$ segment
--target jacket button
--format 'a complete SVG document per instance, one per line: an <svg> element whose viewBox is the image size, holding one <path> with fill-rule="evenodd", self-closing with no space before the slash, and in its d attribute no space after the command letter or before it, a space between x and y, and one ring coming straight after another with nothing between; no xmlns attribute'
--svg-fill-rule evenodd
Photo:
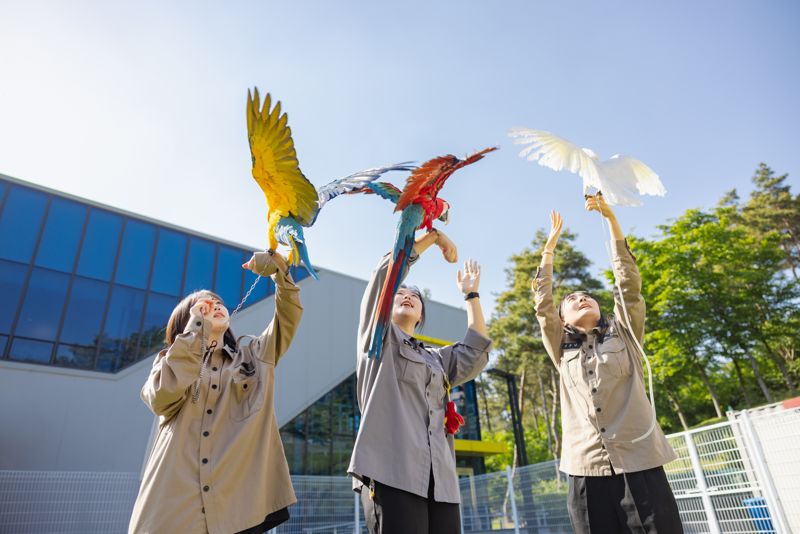
<svg viewBox="0 0 800 534"><path fill-rule="evenodd" d="M601 412L602 411L600 407L597 407L596 410L597 412Z"/></svg>
<svg viewBox="0 0 800 534"><path fill-rule="evenodd" d="M604 427L600 429L601 433L605 433L606 431L606 430Z"/></svg>
<svg viewBox="0 0 800 534"><path fill-rule="evenodd" d="M216 367L212 367L213 372L214 371L216 371L219 369Z"/></svg>
<svg viewBox="0 0 800 534"><path fill-rule="evenodd" d="M210 487L206 485L206 486L203 487L203 490L204 492L208 492L210 489Z"/></svg>
<svg viewBox="0 0 800 534"><path fill-rule="evenodd" d="M204 506L201 510L201 513L205 514L205 509Z"/></svg>
<svg viewBox="0 0 800 534"><path fill-rule="evenodd" d="M432 431L429 430L429 435L432 435Z"/></svg>
<svg viewBox="0 0 800 534"><path fill-rule="evenodd" d="M196 326L201 326L202 323L199 321L197 323L196 321Z"/></svg>
<svg viewBox="0 0 800 534"><path fill-rule="evenodd" d="M213 384L212 387L212 389L217 389L217 385L215 384Z"/></svg>
<svg viewBox="0 0 800 534"><path fill-rule="evenodd" d="M208 431L204 431L203 434L204 438L205 437L209 436L209 432Z"/></svg>
<svg viewBox="0 0 800 534"><path fill-rule="evenodd" d="M208 409L207 412L207 414L212 414L213 412L213 410L212 409Z"/></svg>
<svg viewBox="0 0 800 534"><path fill-rule="evenodd" d="M593 392L591 393L595 393L597 392L597 388L595 388L593 387L591 391Z"/></svg>
<svg viewBox="0 0 800 534"><path fill-rule="evenodd" d="M243 384L243 389L247 389L248 388L248 384Z"/></svg>
<svg viewBox="0 0 800 534"><path fill-rule="evenodd" d="M589 375L593 375L594 373L594 371L593 370L589 370L588 373Z"/></svg>
<svg viewBox="0 0 800 534"><path fill-rule="evenodd" d="M203 458L202 461L203 464L207 464L208 463L208 459L207 458Z"/></svg>

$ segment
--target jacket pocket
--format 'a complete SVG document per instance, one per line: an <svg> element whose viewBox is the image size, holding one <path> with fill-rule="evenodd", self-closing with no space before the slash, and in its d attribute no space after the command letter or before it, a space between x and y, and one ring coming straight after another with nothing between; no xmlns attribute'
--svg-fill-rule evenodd
<svg viewBox="0 0 800 534"><path fill-rule="evenodd" d="M564 383L570 388L575 388L579 382L583 382L583 371L580 359L581 349L574 349L570 350L564 350L561 361L562 365L562 374L565 378Z"/></svg>
<svg viewBox="0 0 800 534"><path fill-rule="evenodd" d="M617 335L609 338L599 345L599 355L602 363L606 370L610 375L620 377L631 375L631 363L626 346L622 338Z"/></svg>
<svg viewBox="0 0 800 534"><path fill-rule="evenodd" d="M264 387L258 372L249 376L240 372L234 372L232 376L230 387L232 388L231 403L231 416L234 421L242 421L246 419L256 412L260 411L263 406L265 396Z"/></svg>
<svg viewBox="0 0 800 534"><path fill-rule="evenodd" d="M408 383L424 386L426 382L426 365L425 360L422 355L417 352L411 347L405 345L401 345L398 352L401 357L396 359L397 365L397 375L399 380Z"/></svg>

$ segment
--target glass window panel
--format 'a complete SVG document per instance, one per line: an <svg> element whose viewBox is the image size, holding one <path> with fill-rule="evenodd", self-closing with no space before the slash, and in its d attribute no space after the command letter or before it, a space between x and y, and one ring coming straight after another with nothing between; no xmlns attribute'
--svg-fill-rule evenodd
<svg viewBox="0 0 800 534"><path fill-rule="evenodd" d="M177 305L178 301L177 297L162 295L151 293L148 297L141 337L139 354L140 358L147 357L166 346L164 342L166 325L173 309Z"/></svg>
<svg viewBox="0 0 800 534"><path fill-rule="evenodd" d="M100 330L107 297L109 284L102 282L80 277L76 277L74 281L59 342L89 346L95 346L100 335Z"/></svg>
<svg viewBox="0 0 800 534"><path fill-rule="evenodd" d="M16 263L0 261L0 296L2 294L3 304L0 308L0 333L10 333L13 320L17 311L20 297L28 268L27 266Z"/></svg>
<svg viewBox="0 0 800 534"><path fill-rule="evenodd" d="M68 275L34 267L31 277L16 330L15 335L43 340L55 340L64 304L69 277Z"/></svg>
<svg viewBox="0 0 800 534"><path fill-rule="evenodd" d="M129 219L125 226L120 252L120 256L116 274L114 279L115 283L120 283L143 289L147 288L147 282L153 251L156 230L154 226L140 221Z"/></svg>
<svg viewBox="0 0 800 534"><path fill-rule="evenodd" d="M170 230L160 229L156 254L151 283L151 289L158 292L176 296L180 295L186 248L186 236Z"/></svg>
<svg viewBox="0 0 800 534"><path fill-rule="evenodd" d="M102 371L113 372L121 368L122 361L135 361L136 348L144 304L144 291L114 285L104 330L104 336L97 362L96 368Z"/></svg>
<svg viewBox="0 0 800 534"><path fill-rule="evenodd" d="M91 369L94 363L95 350L94 346L90 347L75 345L69 345L59 344L56 350L55 364L60 366L84 369Z"/></svg>
<svg viewBox="0 0 800 534"><path fill-rule="evenodd" d="M19 338L15 338L10 351L9 358L14 360L21 361L41 363L50 363L53 344L45 342L23 339Z"/></svg>
<svg viewBox="0 0 800 534"><path fill-rule="evenodd" d="M122 224L122 217L103 210L91 209L77 270L78 274L107 281L111 279L112 272L116 255L119 236Z"/></svg>
<svg viewBox="0 0 800 534"><path fill-rule="evenodd" d="M221 296L226 306L227 306L231 312L238 303L240 299L243 274L241 255L240 251L229 247L221 246L219 251L216 278L215 292Z"/></svg>
<svg viewBox="0 0 800 534"><path fill-rule="evenodd" d="M38 236L47 201L47 196L40 192L20 187L11 187L3 211L0 215L0 257L27 263L31 261Z"/></svg>
<svg viewBox="0 0 800 534"><path fill-rule="evenodd" d="M8 188L8 185L4 182L0 180L0 204L2 203L4 196L5 193Z"/></svg>
<svg viewBox="0 0 800 534"><path fill-rule="evenodd" d="M267 277L262 277L258 284L253 291L245 304L246 307L251 305L274 293L273 281ZM245 272L244 289L245 294L250 289L257 276L251 270L246 270ZM253 254L247 253L242 256L242 263L247 263Z"/></svg>
<svg viewBox="0 0 800 534"><path fill-rule="evenodd" d="M8 336L2 335L0 335L0 358L4 358L3 357L5 353L5 350L8 338Z"/></svg>
<svg viewBox="0 0 800 534"><path fill-rule="evenodd" d="M49 209L41 241L36 256L36 265L50 268L66 272L72 271L79 243L80 235L83 228L87 208L75 202L54 197Z"/></svg>
<svg viewBox="0 0 800 534"><path fill-rule="evenodd" d="M184 294L188 294L195 291L205 289L209 289L213 287L213 282L214 264L216 252L214 244L208 241L196 238L190 238L189 253L186 276L186 280L184 286Z"/></svg>
<svg viewBox="0 0 800 534"><path fill-rule="evenodd" d="M332 474L346 470L354 444L358 420L355 416L358 412L354 394L355 382L354 373L281 428L281 434L291 474L323 475Z"/></svg>

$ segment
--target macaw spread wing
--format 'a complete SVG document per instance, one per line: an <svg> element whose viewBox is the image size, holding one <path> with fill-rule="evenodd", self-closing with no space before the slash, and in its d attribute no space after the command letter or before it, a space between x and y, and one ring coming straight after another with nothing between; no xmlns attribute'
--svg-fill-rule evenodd
<svg viewBox="0 0 800 534"><path fill-rule="evenodd" d="M433 198L437 196L447 179L457 170L482 159L486 153L495 151L499 147L489 147L468 156L463 160L449 154L432 159L426 162L413 172L409 177L398 201L395 211L400 211L415 201L425 197Z"/></svg>
<svg viewBox="0 0 800 534"><path fill-rule="evenodd" d="M312 223L318 209L316 189L300 170L286 114L281 114L281 105L278 101L271 110L271 96L266 94L262 108L257 87L252 96L248 90L247 111L248 136L253 165L252 172L254 178L264 193L268 204L270 215L277 213L281 216L292 216L300 223L306 226Z"/></svg>

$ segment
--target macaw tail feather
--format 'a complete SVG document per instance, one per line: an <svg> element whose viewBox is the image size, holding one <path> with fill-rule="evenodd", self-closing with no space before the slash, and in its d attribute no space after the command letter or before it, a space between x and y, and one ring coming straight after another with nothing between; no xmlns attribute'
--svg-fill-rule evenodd
<svg viewBox="0 0 800 534"><path fill-rule="evenodd" d="M311 264L308 254L308 249L303 241L299 241L292 237L291 239L291 248L290 257L292 258L291 265L298 265L302 261L309 273L315 280L319 280L319 276Z"/></svg>
<svg viewBox="0 0 800 534"><path fill-rule="evenodd" d="M390 323L395 296L407 271L408 262L414 245L416 231L424 216L423 208L415 205L403 211L399 224L392 259L389 264L387 275L378 300L373 333L373 339L369 353L370 357L379 358L384 336Z"/></svg>
<svg viewBox="0 0 800 534"><path fill-rule="evenodd" d="M406 248L410 249L413 245L413 233L409 241L411 246L400 249L397 253L397 257L391 261L388 267L388 273L378 301L378 312L375 317L376 324L375 325L372 345L370 351L370 357L379 358L385 332L391 320L391 315L393 308L394 297L401 283L401 274L406 268L408 255Z"/></svg>

